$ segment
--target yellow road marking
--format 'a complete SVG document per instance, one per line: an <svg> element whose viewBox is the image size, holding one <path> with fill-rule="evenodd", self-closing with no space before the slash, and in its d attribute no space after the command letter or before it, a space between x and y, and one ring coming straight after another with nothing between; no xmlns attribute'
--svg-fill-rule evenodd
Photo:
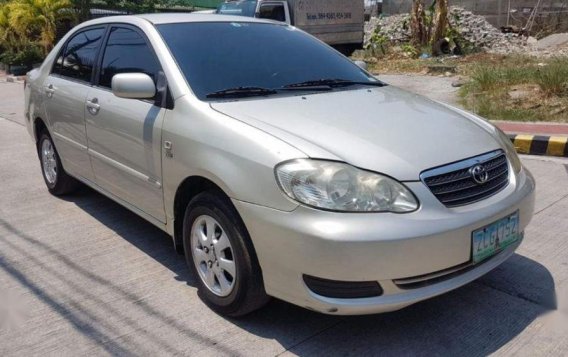
<svg viewBox="0 0 568 357"><path fill-rule="evenodd" d="M552 156L564 156L564 151L568 141L568 137L551 137L549 140L547 151L547 155Z"/></svg>
<svg viewBox="0 0 568 357"><path fill-rule="evenodd" d="M518 153L525 154L529 154L530 152L531 145L534 135L517 135L514 141L514 145Z"/></svg>

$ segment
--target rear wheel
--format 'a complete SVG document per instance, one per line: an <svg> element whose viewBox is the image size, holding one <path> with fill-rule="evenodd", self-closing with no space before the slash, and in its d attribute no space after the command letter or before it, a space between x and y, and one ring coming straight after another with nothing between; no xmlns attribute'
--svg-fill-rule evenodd
<svg viewBox="0 0 568 357"><path fill-rule="evenodd" d="M54 144L48 133L42 132L37 147L44 180L50 193L57 196L64 195L73 192L78 186L78 181L77 181L66 173L61 165L61 161Z"/></svg>
<svg viewBox="0 0 568 357"><path fill-rule="evenodd" d="M247 314L263 306L269 299L264 290L261 271L251 242L247 232L238 214L228 199L219 193L213 192L206 192L195 197L188 206L185 213L183 234L184 238L184 250L187 263L196 278L200 295L204 302L214 310L224 315L236 317Z"/></svg>

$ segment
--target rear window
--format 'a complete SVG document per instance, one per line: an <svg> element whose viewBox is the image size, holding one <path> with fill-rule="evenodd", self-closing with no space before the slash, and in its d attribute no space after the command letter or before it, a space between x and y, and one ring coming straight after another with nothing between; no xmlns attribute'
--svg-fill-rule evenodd
<svg viewBox="0 0 568 357"><path fill-rule="evenodd" d="M375 81L348 59L327 45L297 29L288 25L237 22L239 23L215 22L211 23L179 23L157 25L158 29L176 60L194 93L202 100L206 100L207 94L231 88L246 87L257 87L277 89L290 84L321 79L340 79L354 81Z"/></svg>
<svg viewBox="0 0 568 357"><path fill-rule="evenodd" d="M98 52L105 30L104 28L97 28L83 31L76 34L68 41L65 47L59 55L54 66L53 72L65 77L87 82L90 82L93 69Z"/></svg>

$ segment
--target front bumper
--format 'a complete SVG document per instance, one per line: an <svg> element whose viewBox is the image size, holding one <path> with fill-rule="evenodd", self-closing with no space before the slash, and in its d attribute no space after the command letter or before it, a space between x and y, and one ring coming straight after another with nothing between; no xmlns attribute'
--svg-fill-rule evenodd
<svg viewBox="0 0 568 357"><path fill-rule="evenodd" d="M519 231L525 229L533 215L535 182L528 170L524 170L518 175L511 175L509 185L503 191L481 202L458 208L448 208L442 205L421 182L406 183L421 201L421 208L416 212L408 214L396 214L372 213L352 214L327 212L300 206L293 212L284 212L244 202L233 200L251 235L263 273L266 292L270 295L319 312L345 315L378 313L397 310L425 299L439 295L468 283L487 273L511 256L520 243L515 244L483 263L447 279L413 289L402 289L393 281L438 272L471 262L471 235L473 231L496 221L519 210ZM383 289L383 295L377 297L349 299L331 298L318 295L308 289L303 280L304 275L339 281L377 281Z"/></svg>

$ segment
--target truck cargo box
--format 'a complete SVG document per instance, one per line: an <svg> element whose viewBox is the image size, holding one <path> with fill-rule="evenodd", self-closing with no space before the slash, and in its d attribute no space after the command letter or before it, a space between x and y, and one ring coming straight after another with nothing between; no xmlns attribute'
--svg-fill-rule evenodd
<svg viewBox="0 0 568 357"><path fill-rule="evenodd" d="M319 38L325 42L332 45L357 44L362 44L364 36L364 0L288 0L292 15L292 21L295 26Z"/></svg>

